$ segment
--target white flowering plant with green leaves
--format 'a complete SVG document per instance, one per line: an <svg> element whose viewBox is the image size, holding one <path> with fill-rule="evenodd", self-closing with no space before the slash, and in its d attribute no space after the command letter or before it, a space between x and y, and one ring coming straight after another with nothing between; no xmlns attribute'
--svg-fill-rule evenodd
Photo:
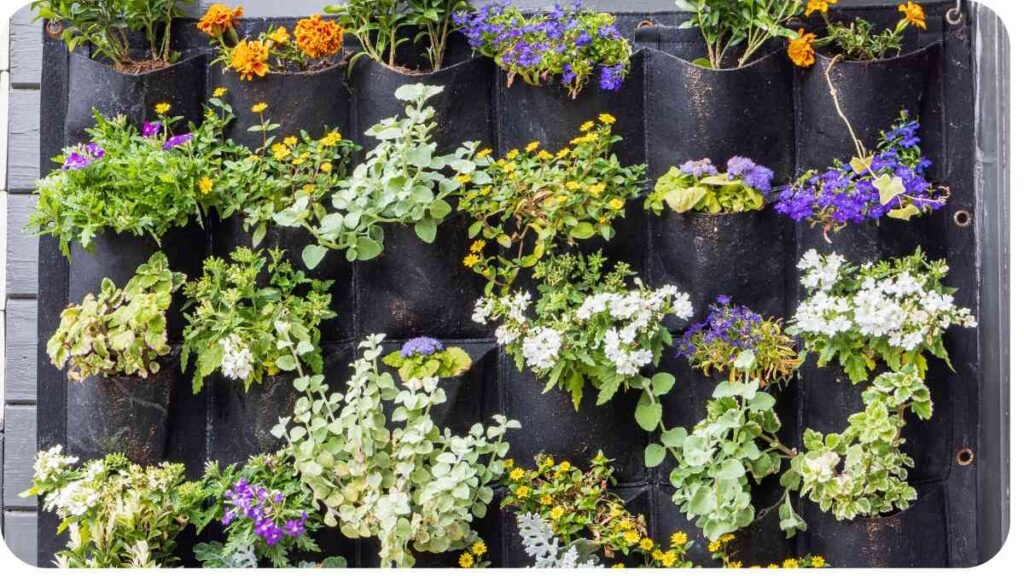
<svg viewBox="0 0 1024 576"><path fill-rule="evenodd" d="M835 359L854 383L864 382L880 363L892 370L899 371L906 365L916 366L924 377L927 367L925 352L949 363L949 358L942 337L950 326L976 327L976 321L969 309L956 307L953 297L954 289L943 284L949 269L944 260L929 260L920 249L910 256L853 266L840 254L821 255L813 249L804 254L798 265L807 295L797 308L789 333L802 339L806 351L818 353L818 366L823 367Z"/></svg>
<svg viewBox="0 0 1024 576"><path fill-rule="evenodd" d="M65 568L139 568L176 566L179 560L175 555L175 537L201 514L202 502L206 495L200 482L186 482L184 465L168 463L146 467L131 463L123 454L114 454L78 466L78 459L64 454L61 445L39 452L34 465L33 484L21 497L42 496L42 510L55 513L61 522L56 533L68 535L67 547L56 554L56 566Z"/></svg>
<svg viewBox="0 0 1024 576"><path fill-rule="evenodd" d="M330 391L322 375L301 375L293 384L304 395L297 400L292 418L283 418L271 433L287 440L298 474L322 509L326 526L337 526L347 538L377 538L380 542L380 566L413 567L415 551L437 553L466 548L478 539L470 522L485 515L495 493L489 484L504 473L503 459L509 448L504 435L520 423L495 415L493 425L474 424L465 436L455 435L435 424L429 411L447 399L437 377L414 378L398 383L381 365L383 335L372 335L358 345L362 356L352 364L353 372L344 394ZM291 348L287 332L278 332L280 350Z"/></svg>
<svg viewBox="0 0 1024 576"><path fill-rule="evenodd" d="M800 483L800 493L840 520L848 520L861 516L875 516L908 508L918 493L908 482L908 472L914 465L913 459L900 450L905 441L901 434L906 424L905 414L908 410L923 420L930 420L933 410L930 392L914 366L908 366L899 372L889 372L878 376L863 394L864 410L849 417L847 428L840 433L823 434L812 429L804 430L804 444L806 452L792 461L791 483Z"/></svg>
<svg viewBox="0 0 1024 576"><path fill-rule="evenodd" d="M498 344L506 347L520 370L526 368L546 382L545 392L557 387L570 393L578 410L587 382L598 390L597 405L606 404L619 391L648 386L651 380L640 373L643 369L657 364L664 348L672 344L671 335L661 321L670 314L687 321L694 313L689 296L670 284L654 290L636 278L632 287L627 280L635 274L625 263L617 263L611 271L604 273L606 258L599 252L592 255L563 254L539 262L534 273L540 295L534 306L532 293L522 291L512 294L483 296L476 304L473 319L479 323L499 322L495 334Z"/></svg>
<svg viewBox="0 0 1024 576"><path fill-rule="evenodd" d="M316 204L311 196L299 197L296 202L273 217L282 226L304 226L316 237L318 243L307 245L302 254L304 263L310 268L317 267L329 250L342 250L349 261L375 259L384 249L384 224L413 226L418 237L426 243L433 243L438 227L453 210L448 200L470 182L483 183L487 173L478 170L484 161L474 158L477 143L466 143L450 154L440 154L433 136L435 111L427 101L443 92L444 87L410 83L397 89L394 97L406 104L404 117L386 118L365 133L380 142L338 187L332 197L333 212Z"/></svg>

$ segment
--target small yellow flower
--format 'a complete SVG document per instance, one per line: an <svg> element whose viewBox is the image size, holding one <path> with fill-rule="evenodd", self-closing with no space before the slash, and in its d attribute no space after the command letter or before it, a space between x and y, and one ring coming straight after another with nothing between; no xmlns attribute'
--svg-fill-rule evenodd
<svg viewBox="0 0 1024 576"><path fill-rule="evenodd" d="M794 568L799 568L799 561L793 558L789 558L784 561L782 565L783 568L791 569Z"/></svg>
<svg viewBox="0 0 1024 576"><path fill-rule="evenodd" d="M557 507L552 508L550 515L552 519L556 521L563 517L565 513L564 507L559 506L555 506Z"/></svg>
<svg viewBox="0 0 1024 576"><path fill-rule="evenodd" d="M290 147L294 146L298 143L298 139L294 136L289 136L283 139L284 144Z"/></svg>
<svg viewBox="0 0 1024 576"><path fill-rule="evenodd" d="M622 519L618 524L618 529L621 531L625 531L631 529L631 525L629 521L626 519Z"/></svg>
<svg viewBox="0 0 1024 576"><path fill-rule="evenodd" d="M823 14L827 14L830 4L834 4L839 0L808 0L805 12L805 16L810 16L815 12L820 12Z"/></svg>
<svg viewBox="0 0 1024 576"><path fill-rule="evenodd" d="M207 176L203 176L200 180L198 184L199 189L201 193L205 195L210 193L212 191L214 184L212 180Z"/></svg>
<svg viewBox="0 0 1024 576"><path fill-rule="evenodd" d="M684 546L688 541L688 533L678 531L671 535L671 542L673 546Z"/></svg>
<svg viewBox="0 0 1024 576"><path fill-rule="evenodd" d="M608 202L608 206L613 210L621 210L624 206L624 201L619 198L615 198Z"/></svg>
<svg viewBox="0 0 1024 576"><path fill-rule="evenodd" d="M662 553L660 560L662 566L667 568L672 567L676 564L677 558L677 554L673 551L669 550Z"/></svg>
<svg viewBox="0 0 1024 576"><path fill-rule="evenodd" d="M810 559L810 563L812 567L817 568L823 568L826 564L825 558L819 555L815 555Z"/></svg>
<svg viewBox="0 0 1024 576"><path fill-rule="evenodd" d="M627 530L623 535L624 540L630 545L634 545L638 543L641 538L639 534L636 530Z"/></svg>
<svg viewBox="0 0 1024 576"><path fill-rule="evenodd" d="M514 149L510 151L509 151L506 156L508 160L514 160L518 157L520 153L518 149Z"/></svg>
<svg viewBox="0 0 1024 576"><path fill-rule="evenodd" d="M251 161L258 161L260 157L254 154L250 154L250 155L246 157L246 160Z"/></svg>
<svg viewBox="0 0 1024 576"><path fill-rule="evenodd" d="M282 161L290 155L291 151L287 146L282 143L276 143L272 145L271 150L274 157L276 161Z"/></svg>
<svg viewBox="0 0 1024 576"><path fill-rule="evenodd" d="M337 131L332 131L327 134L319 141L320 145L325 146L334 146L340 143L342 139L341 134Z"/></svg>
<svg viewBox="0 0 1024 576"><path fill-rule="evenodd" d="M456 181L463 185L464 185L470 182L472 178L471 175L465 174L460 174L455 177Z"/></svg>
<svg viewBox="0 0 1024 576"><path fill-rule="evenodd" d="M553 502L553 498L548 494L543 494L540 499L540 503L545 506L549 506Z"/></svg>
<svg viewBox="0 0 1024 576"><path fill-rule="evenodd" d="M308 184L304 185L302 190L307 194L312 194L316 189L316 187L312 184Z"/></svg>
<svg viewBox="0 0 1024 576"><path fill-rule="evenodd" d="M473 545L471 550L473 554L477 556L481 556L487 553L488 549L486 543L481 540L477 540Z"/></svg>
<svg viewBox="0 0 1024 576"><path fill-rule="evenodd" d="M513 162L508 162L502 166L503 171L507 174L514 172L517 167L517 165Z"/></svg>
<svg viewBox="0 0 1024 576"><path fill-rule="evenodd" d="M333 166L328 162L323 162L320 167L320 171L326 174L330 174L333 170Z"/></svg>
<svg viewBox="0 0 1024 576"><path fill-rule="evenodd" d="M476 153L476 158L479 159L483 159L490 155L493 151L489 148L485 148L480 150Z"/></svg>
<svg viewBox="0 0 1024 576"><path fill-rule="evenodd" d="M530 492L529 487L525 486L520 486L516 491L516 497L520 499L524 499L528 496Z"/></svg>
<svg viewBox="0 0 1024 576"><path fill-rule="evenodd" d="M156 104L154 108L155 112L159 115L163 115L170 111L171 107L169 103L165 102L161 102Z"/></svg>
<svg viewBox="0 0 1024 576"><path fill-rule="evenodd" d="M486 244L484 240L477 240L470 246L470 251L473 253L481 253L484 248Z"/></svg>
<svg viewBox="0 0 1024 576"><path fill-rule="evenodd" d="M642 550L646 552L652 550L654 547L654 543L652 539L648 538L644 538L640 540L639 546Z"/></svg>
<svg viewBox="0 0 1024 576"><path fill-rule="evenodd" d="M730 533L731 534L726 534L721 537L720 539L722 543L726 543L731 542L735 539L735 535Z"/></svg>
<svg viewBox="0 0 1024 576"><path fill-rule="evenodd" d="M611 568L616 569L620 569L625 568L625 564L620 562L612 565Z"/></svg>
<svg viewBox="0 0 1024 576"><path fill-rule="evenodd" d="M732 568L736 569L744 567L742 561L729 561L731 562L727 562L726 567L728 568Z"/></svg>
<svg viewBox="0 0 1024 576"><path fill-rule="evenodd" d="M798 37L789 40L789 44L787 49L787 53L792 62L797 66L805 68L811 67L815 62L816 58L813 43L817 38L816 34L806 32L801 28L798 33Z"/></svg>
<svg viewBox="0 0 1024 576"><path fill-rule="evenodd" d="M549 456L542 462L544 468L550 468L554 466L554 462L553 458Z"/></svg>
<svg viewBox="0 0 1024 576"><path fill-rule="evenodd" d="M709 552L716 552L720 550L722 543L720 539L719 540L715 540L709 543L707 548Z"/></svg>
<svg viewBox="0 0 1024 576"><path fill-rule="evenodd" d="M538 159L545 161L551 160L554 157L551 153L546 150L542 150L536 155Z"/></svg>
<svg viewBox="0 0 1024 576"><path fill-rule="evenodd" d="M268 39L274 43L280 45L284 45L289 43L290 39L290 35L286 28L279 26L276 30L267 36Z"/></svg>
<svg viewBox="0 0 1024 576"><path fill-rule="evenodd" d="M562 461L559 465L559 470L563 472L568 472L571 468L571 464L567 461Z"/></svg>
<svg viewBox="0 0 1024 576"><path fill-rule="evenodd" d="M571 182L566 183L566 188L570 190L571 191L575 191L579 189L581 187L579 183L574 181L569 181Z"/></svg>
<svg viewBox="0 0 1024 576"><path fill-rule="evenodd" d="M265 102L258 102L251 107L251 111L256 114L260 114L268 109L268 104Z"/></svg>
<svg viewBox="0 0 1024 576"><path fill-rule="evenodd" d="M565 157L569 154L569 149L567 148L563 148L556 153L556 158L561 159Z"/></svg>
<svg viewBox="0 0 1024 576"><path fill-rule="evenodd" d="M538 141L533 141L528 144L524 147L525 152L530 153L534 151L540 146L540 142Z"/></svg>
<svg viewBox="0 0 1024 576"><path fill-rule="evenodd" d="M580 132L588 132L594 128L595 123L592 121L585 121L580 127Z"/></svg>
<svg viewBox="0 0 1024 576"><path fill-rule="evenodd" d="M480 190L480 194L481 196L485 196L489 194L492 190L492 186L486 186Z"/></svg>
<svg viewBox="0 0 1024 576"><path fill-rule="evenodd" d="M603 113L599 115L599 121L606 125L611 125L615 123L617 119L612 115L607 113Z"/></svg>
<svg viewBox="0 0 1024 576"><path fill-rule="evenodd" d="M506 468L512 468L514 465L514 460L510 458L503 460L503 466Z"/></svg>
<svg viewBox="0 0 1024 576"><path fill-rule="evenodd" d="M460 567L465 568L471 568L475 565L475 560L473 556L468 552L464 552L459 559L459 563Z"/></svg>
<svg viewBox="0 0 1024 576"><path fill-rule="evenodd" d="M605 183L597 183L592 185L588 188L588 192L595 197L599 196L606 191L607 188Z"/></svg>
<svg viewBox="0 0 1024 576"><path fill-rule="evenodd" d="M778 569L779 567L779 565L775 563L771 563L767 565L768 570L769 569Z"/></svg>
<svg viewBox="0 0 1024 576"><path fill-rule="evenodd" d="M904 14L904 19L910 24L923 30L927 29L925 17L925 12L922 6L911 1L909 1L904 5L900 5L898 9L900 12Z"/></svg>
<svg viewBox="0 0 1024 576"><path fill-rule="evenodd" d="M213 92L213 97L217 98L221 98L222 97L228 92L227 88L223 87L217 87Z"/></svg>
<svg viewBox="0 0 1024 576"><path fill-rule="evenodd" d="M518 481L524 477L525 471L521 468L515 468L510 474L510 478L514 481ZM474 251L471 246L471 252L477 252L479 251Z"/></svg>
<svg viewBox="0 0 1024 576"><path fill-rule="evenodd" d="M469 268L473 267L481 261L480 257L476 254L469 254L464 258L463 263L465 267Z"/></svg>

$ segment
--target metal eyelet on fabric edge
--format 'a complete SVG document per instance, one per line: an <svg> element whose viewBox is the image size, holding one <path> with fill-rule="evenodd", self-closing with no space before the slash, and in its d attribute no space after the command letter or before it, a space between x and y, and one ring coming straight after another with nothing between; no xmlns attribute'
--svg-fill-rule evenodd
<svg viewBox="0 0 1024 576"><path fill-rule="evenodd" d="M959 227L965 228L971 225L972 221L972 215L968 210L962 209L955 212L953 216L954 223Z"/></svg>
<svg viewBox="0 0 1024 576"><path fill-rule="evenodd" d="M62 33L64 29L63 24L57 21L51 20L47 20L44 28L46 32L51 38L55 38L59 37Z"/></svg>
<svg viewBox="0 0 1024 576"><path fill-rule="evenodd" d="M967 466L971 465L974 461L975 457L974 451L968 448L964 448L958 451L956 458L957 463L961 466Z"/></svg>
<svg viewBox="0 0 1024 576"><path fill-rule="evenodd" d="M946 21L949 25L954 26L961 24L963 22L964 16L961 4L961 0L957 0L956 6L947 10L945 17Z"/></svg>
<svg viewBox="0 0 1024 576"><path fill-rule="evenodd" d="M641 29L651 27L655 25L653 21L649 20L643 20L639 22L638 23L636 27L637 29Z"/></svg>

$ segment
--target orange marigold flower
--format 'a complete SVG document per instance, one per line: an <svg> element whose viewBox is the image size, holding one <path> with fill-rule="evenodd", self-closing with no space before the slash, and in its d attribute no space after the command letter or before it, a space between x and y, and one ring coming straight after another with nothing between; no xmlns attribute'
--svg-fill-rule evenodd
<svg viewBox="0 0 1024 576"><path fill-rule="evenodd" d="M815 54L813 44L817 37L814 33L808 33L803 29L799 29L799 37L789 40L788 55L795 65L801 67L808 68L814 64L815 60Z"/></svg>
<svg viewBox="0 0 1024 576"><path fill-rule="evenodd" d="M243 80L252 80L253 76L263 77L270 70L267 61L269 54L269 49L264 43L257 41L243 40L232 49L231 56L231 67L238 72Z"/></svg>
<svg viewBox="0 0 1024 576"><path fill-rule="evenodd" d="M835 4L839 0L808 0L805 12L805 16L810 16L815 12L820 12L823 14L827 13L830 4Z"/></svg>
<svg viewBox="0 0 1024 576"><path fill-rule="evenodd" d="M236 23L244 14L243 6L238 6L232 9L224 4L217 3L212 5L198 22L197 27L203 32L212 37L218 37L222 35L230 29L233 29Z"/></svg>
<svg viewBox="0 0 1024 576"><path fill-rule="evenodd" d="M296 23L294 31L296 47L311 59L318 59L333 55L341 49L344 29L333 20L322 20L320 14L315 14L308 18L300 20Z"/></svg>
<svg viewBox="0 0 1024 576"><path fill-rule="evenodd" d="M922 6L911 1L909 1L904 5L900 5L898 9L900 12L904 14L904 19L910 24L923 30L927 29L925 18L925 12Z"/></svg>

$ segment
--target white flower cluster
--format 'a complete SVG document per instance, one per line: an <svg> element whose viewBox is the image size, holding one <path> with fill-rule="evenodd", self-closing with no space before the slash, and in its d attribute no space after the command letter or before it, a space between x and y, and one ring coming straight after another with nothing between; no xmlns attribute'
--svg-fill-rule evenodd
<svg viewBox="0 0 1024 576"><path fill-rule="evenodd" d="M242 341L238 335L233 334L218 341L223 350L221 365L221 371L224 376L228 378L243 381L248 379L252 371L253 356L251 351Z"/></svg>
<svg viewBox="0 0 1024 576"><path fill-rule="evenodd" d="M79 459L73 456L64 455L62 445L58 445L46 450L39 452L33 466L34 472L33 480L37 482L48 482L54 479L69 467L77 463Z"/></svg>
<svg viewBox="0 0 1024 576"><path fill-rule="evenodd" d="M904 350L915 350L954 324L973 328L977 324L969 310L956 307L952 296L926 287L927 277L904 271L892 277L878 279L870 276L863 279L858 290L851 293L833 289L842 278L842 271L845 261L844 257L833 254L823 258L812 249L800 261L799 267L804 273L802 284L812 291L810 297L799 305L795 317L796 330L805 335L820 335L831 338L851 330L867 338L884 338L890 346Z"/></svg>
<svg viewBox="0 0 1024 576"><path fill-rule="evenodd" d="M522 344L523 357L528 366L540 371L551 369L555 364L562 346L562 334L558 331L551 328L544 327L531 329L523 339Z"/></svg>
<svg viewBox="0 0 1024 576"><path fill-rule="evenodd" d="M101 495L96 484L83 479L70 482L62 488L46 495L43 506L45 510L55 512L62 518L77 518L84 515L100 501Z"/></svg>

